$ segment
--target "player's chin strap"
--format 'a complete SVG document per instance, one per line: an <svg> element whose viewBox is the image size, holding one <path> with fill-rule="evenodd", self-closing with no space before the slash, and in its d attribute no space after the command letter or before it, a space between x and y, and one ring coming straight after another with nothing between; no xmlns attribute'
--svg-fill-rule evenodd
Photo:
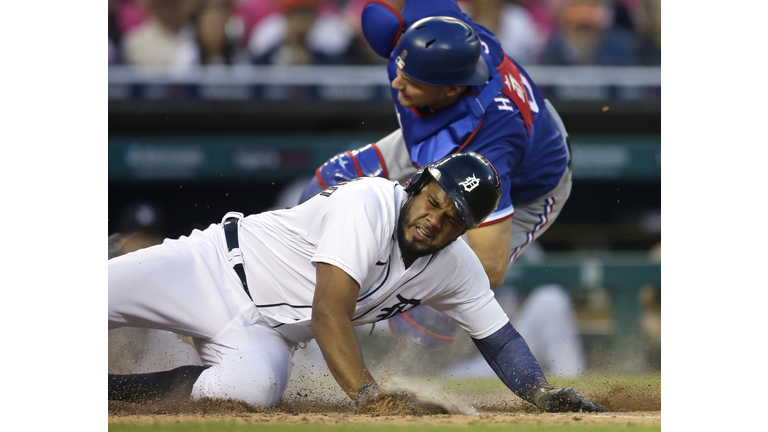
<svg viewBox="0 0 768 432"><path fill-rule="evenodd" d="M244 270L242 253L239 248L238 235L238 231L240 222L244 216L241 212L228 212L222 220L228 251L228 259L230 263L242 282L243 288L248 297L253 301L247 285L246 276Z"/></svg>

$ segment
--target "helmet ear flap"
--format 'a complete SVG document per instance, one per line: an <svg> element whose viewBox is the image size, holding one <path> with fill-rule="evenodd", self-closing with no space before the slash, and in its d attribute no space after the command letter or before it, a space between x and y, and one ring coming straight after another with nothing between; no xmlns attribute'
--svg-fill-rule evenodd
<svg viewBox="0 0 768 432"><path fill-rule="evenodd" d="M428 168L432 164L428 164L421 168L406 184L404 188L406 193L413 193L419 191L422 187L427 181L430 177Z"/></svg>

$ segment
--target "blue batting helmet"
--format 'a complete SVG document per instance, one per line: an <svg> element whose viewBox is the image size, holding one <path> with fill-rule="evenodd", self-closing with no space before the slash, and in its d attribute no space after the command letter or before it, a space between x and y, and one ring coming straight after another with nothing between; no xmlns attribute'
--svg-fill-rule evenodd
<svg viewBox="0 0 768 432"><path fill-rule="evenodd" d="M489 70L487 64L481 55L481 41L478 35L470 25L453 17L437 16L424 18L412 24L401 36L394 49L393 53L397 67L410 78L425 84L437 86L483 85L489 80Z"/></svg>
<svg viewBox="0 0 768 432"><path fill-rule="evenodd" d="M405 187L405 192L412 193L418 191L431 179L435 180L456 206L468 229L476 228L496 209L502 193L501 181L495 169L487 159L474 152L452 154L441 160L423 166L409 181Z"/></svg>

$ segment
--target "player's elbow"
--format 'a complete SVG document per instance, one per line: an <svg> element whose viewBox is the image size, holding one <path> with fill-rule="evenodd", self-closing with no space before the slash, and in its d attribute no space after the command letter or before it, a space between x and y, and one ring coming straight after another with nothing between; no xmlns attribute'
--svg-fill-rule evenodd
<svg viewBox="0 0 768 432"><path fill-rule="evenodd" d="M313 306L311 321L311 326L315 332L334 328L342 323L350 321L344 309L329 301L321 301Z"/></svg>
<svg viewBox="0 0 768 432"><path fill-rule="evenodd" d="M323 326L326 323L333 320L334 314L330 307L327 307L325 304L321 303L313 306L313 309L311 319L311 326L314 328Z"/></svg>

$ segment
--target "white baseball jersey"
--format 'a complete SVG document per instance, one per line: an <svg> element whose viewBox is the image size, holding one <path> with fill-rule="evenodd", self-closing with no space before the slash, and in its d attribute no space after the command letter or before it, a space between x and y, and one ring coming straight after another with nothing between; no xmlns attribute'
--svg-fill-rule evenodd
<svg viewBox="0 0 768 432"><path fill-rule="evenodd" d="M351 276L361 286L352 325L361 325L387 319L420 304L429 305L451 317L474 338L485 338L508 322L508 318L496 301L481 263L466 243L459 239L434 255L418 258L407 270L400 255L396 232L399 213L408 195L397 182L379 178L361 178L329 188L298 207L248 216L242 220L239 235L248 285L255 304L266 321L286 338L298 342L309 340L313 337L310 325L316 276L315 263L321 262L337 266Z"/></svg>
<svg viewBox="0 0 768 432"><path fill-rule="evenodd" d="M311 317L316 275L315 263L322 262L338 266L356 280L361 288L352 324L359 325L389 318L419 304L430 305L456 320L472 337L483 338L500 329L509 320L496 301L480 262L461 238L436 254L417 259L408 269L404 267L396 237L396 226L401 207L408 196L398 183L379 178L362 178L327 190L297 207L245 217L240 223L238 255L228 249L222 224L213 224L203 231L195 230L189 235L109 260L109 329L127 326L161 329L192 337L206 369L194 384L191 396L195 400L205 397L241 400L257 406L270 406L278 402L288 385L296 343L312 339ZM252 301L245 293L241 282L232 267L235 257L242 257Z"/></svg>

